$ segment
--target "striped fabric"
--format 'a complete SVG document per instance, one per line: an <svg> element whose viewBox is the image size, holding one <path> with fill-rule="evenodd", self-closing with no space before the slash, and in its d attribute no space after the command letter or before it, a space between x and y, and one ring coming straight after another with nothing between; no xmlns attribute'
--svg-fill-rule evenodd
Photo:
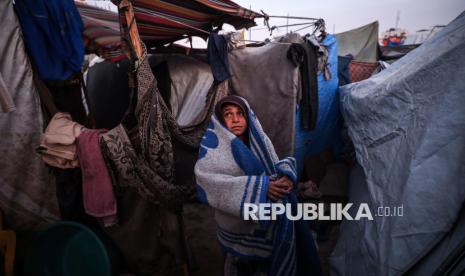
<svg viewBox="0 0 465 276"><path fill-rule="evenodd" d="M120 48L121 44L120 33L120 29L118 21L118 14L113 12L88 5L80 1L74 1L77 7L81 16L84 26L83 36L84 44L87 53L94 53L110 61L117 61L125 57Z"/></svg>
<svg viewBox="0 0 465 276"><path fill-rule="evenodd" d="M188 36L198 36L206 38L212 29L224 23L230 24L237 28L256 26L253 19L262 15L244 8L229 0L133 0L134 11L141 39L148 47L160 45L178 40ZM88 5L80 1L75 1L81 15L85 28L83 35L87 52L93 52L113 61L121 58L120 44L120 34L117 14L112 12ZM122 18L121 22L125 25L127 21Z"/></svg>

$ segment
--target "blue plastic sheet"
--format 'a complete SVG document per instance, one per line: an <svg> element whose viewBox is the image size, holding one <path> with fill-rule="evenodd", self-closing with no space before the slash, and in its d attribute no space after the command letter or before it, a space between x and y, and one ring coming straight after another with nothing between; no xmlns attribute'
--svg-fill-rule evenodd
<svg viewBox="0 0 465 276"><path fill-rule="evenodd" d="M300 125L300 114L298 109L297 113L296 120L295 155L297 163L299 175L302 172L304 160L319 153L325 149L330 148L334 150L337 156L340 146L340 138L341 116L339 108L338 83L338 47L335 35L328 34L322 43L327 47L329 55L328 60L328 64L332 79L326 80L321 72L318 76L318 87L319 105L318 110L317 125L314 130L310 130L302 129Z"/></svg>

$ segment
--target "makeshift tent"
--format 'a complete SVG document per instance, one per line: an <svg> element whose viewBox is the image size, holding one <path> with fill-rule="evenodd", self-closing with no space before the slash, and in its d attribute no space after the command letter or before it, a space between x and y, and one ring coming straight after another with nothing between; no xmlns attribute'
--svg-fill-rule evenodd
<svg viewBox="0 0 465 276"><path fill-rule="evenodd" d="M465 201L465 111L465 83L463 79L465 58L465 13L462 14L434 37L396 62L387 69L365 81L344 86L340 89L342 112L356 150L357 158L366 177L359 177L350 184L349 202L367 202L374 213L379 206L403 207L403 216L388 217L374 216L374 220L344 221L341 227L341 235L330 259L333 271L336 275L402 275L431 250L452 228ZM436 259L438 267L446 252ZM455 247L451 245L445 250L450 251Z"/></svg>
<svg viewBox="0 0 465 276"><path fill-rule="evenodd" d="M1 156L0 163L0 208L4 210L7 225L16 230L28 230L43 226L52 221L58 219L55 192L55 182L43 163L35 152L39 137L43 129L43 122L38 93L33 80L33 73L29 59L26 54L20 26L13 9L12 1L0 1L0 15L2 26L2 32L0 32L0 75L16 107L16 111L8 113L0 113L0 130L1 134L0 151Z"/></svg>
<svg viewBox="0 0 465 276"><path fill-rule="evenodd" d="M433 37L442 30L445 26L443 25L435 25L437 26L434 26L430 29L423 29L419 30L412 34L408 35L406 39L405 40L404 45L415 45L424 43L424 42Z"/></svg>
<svg viewBox="0 0 465 276"><path fill-rule="evenodd" d="M174 0L160 1L137 0L132 2L140 36L144 43L149 47L176 41L184 37L193 36L207 37L209 32L225 23L230 24L237 28L256 26L253 19L262 15L244 8L229 0L212 1L206 0L192 1L178 1ZM121 39L117 14L109 11L87 5L80 1L75 1L85 26L83 34L86 46L87 52L95 52L107 59L116 60L123 58L120 51ZM122 17L121 23L126 26L126 21Z"/></svg>
<svg viewBox="0 0 465 276"><path fill-rule="evenodd" d="M384 60L389 62L390 63L391 63L399 59L404 56L411 51L415 49L420 45L418 44L411 44L413 45L392 46L386 46L380 47L381 53L380 60Z"/></svg>
<svg viewBox="0 0 465 276"><path fill-rule="evenodd" d="M358 28L341 33L335 35L338 42L338 55L341 56L352 55L355 60L371 62L376 62L378 59L378 36L379 24L377 20L375 22L362 26Z"/></svg>

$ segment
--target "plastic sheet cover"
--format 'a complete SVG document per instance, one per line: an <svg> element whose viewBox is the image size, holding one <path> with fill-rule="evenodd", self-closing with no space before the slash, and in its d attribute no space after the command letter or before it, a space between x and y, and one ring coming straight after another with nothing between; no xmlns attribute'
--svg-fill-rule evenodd
<svg viewBox="0 0 465 276"><path fill-rule="evenodd" d="M375 216L373 221L344 221L341 227L341 235L330 259L333 275L400 275L430 251L453 227L465 198L465 16L464 12L439 34L395 63L387 69L365 81L344 86L340 89L341 109L356 149L357 158L366 176L365 181L352 181L350 189L366 192L350 193L349 202L368 202L374 214L379 206L403 206L403 216L389 217Z"/></svg>

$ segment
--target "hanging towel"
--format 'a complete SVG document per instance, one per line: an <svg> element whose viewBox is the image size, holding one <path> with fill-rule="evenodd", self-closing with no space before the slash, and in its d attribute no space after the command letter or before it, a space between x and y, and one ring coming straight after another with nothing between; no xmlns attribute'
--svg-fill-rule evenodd
<svg viewBox="0 0 465 276"><path fill-rule="evenodd" d="M105 129L83 131L77 139L77 152L81 166L83 182L82 184L83 194L83 203L86 213L99 219L105 227L113 225L117 222L117 208L115 196L113 190L111 179L104 160L100 146L99 135L107 132Z"/></svg>

